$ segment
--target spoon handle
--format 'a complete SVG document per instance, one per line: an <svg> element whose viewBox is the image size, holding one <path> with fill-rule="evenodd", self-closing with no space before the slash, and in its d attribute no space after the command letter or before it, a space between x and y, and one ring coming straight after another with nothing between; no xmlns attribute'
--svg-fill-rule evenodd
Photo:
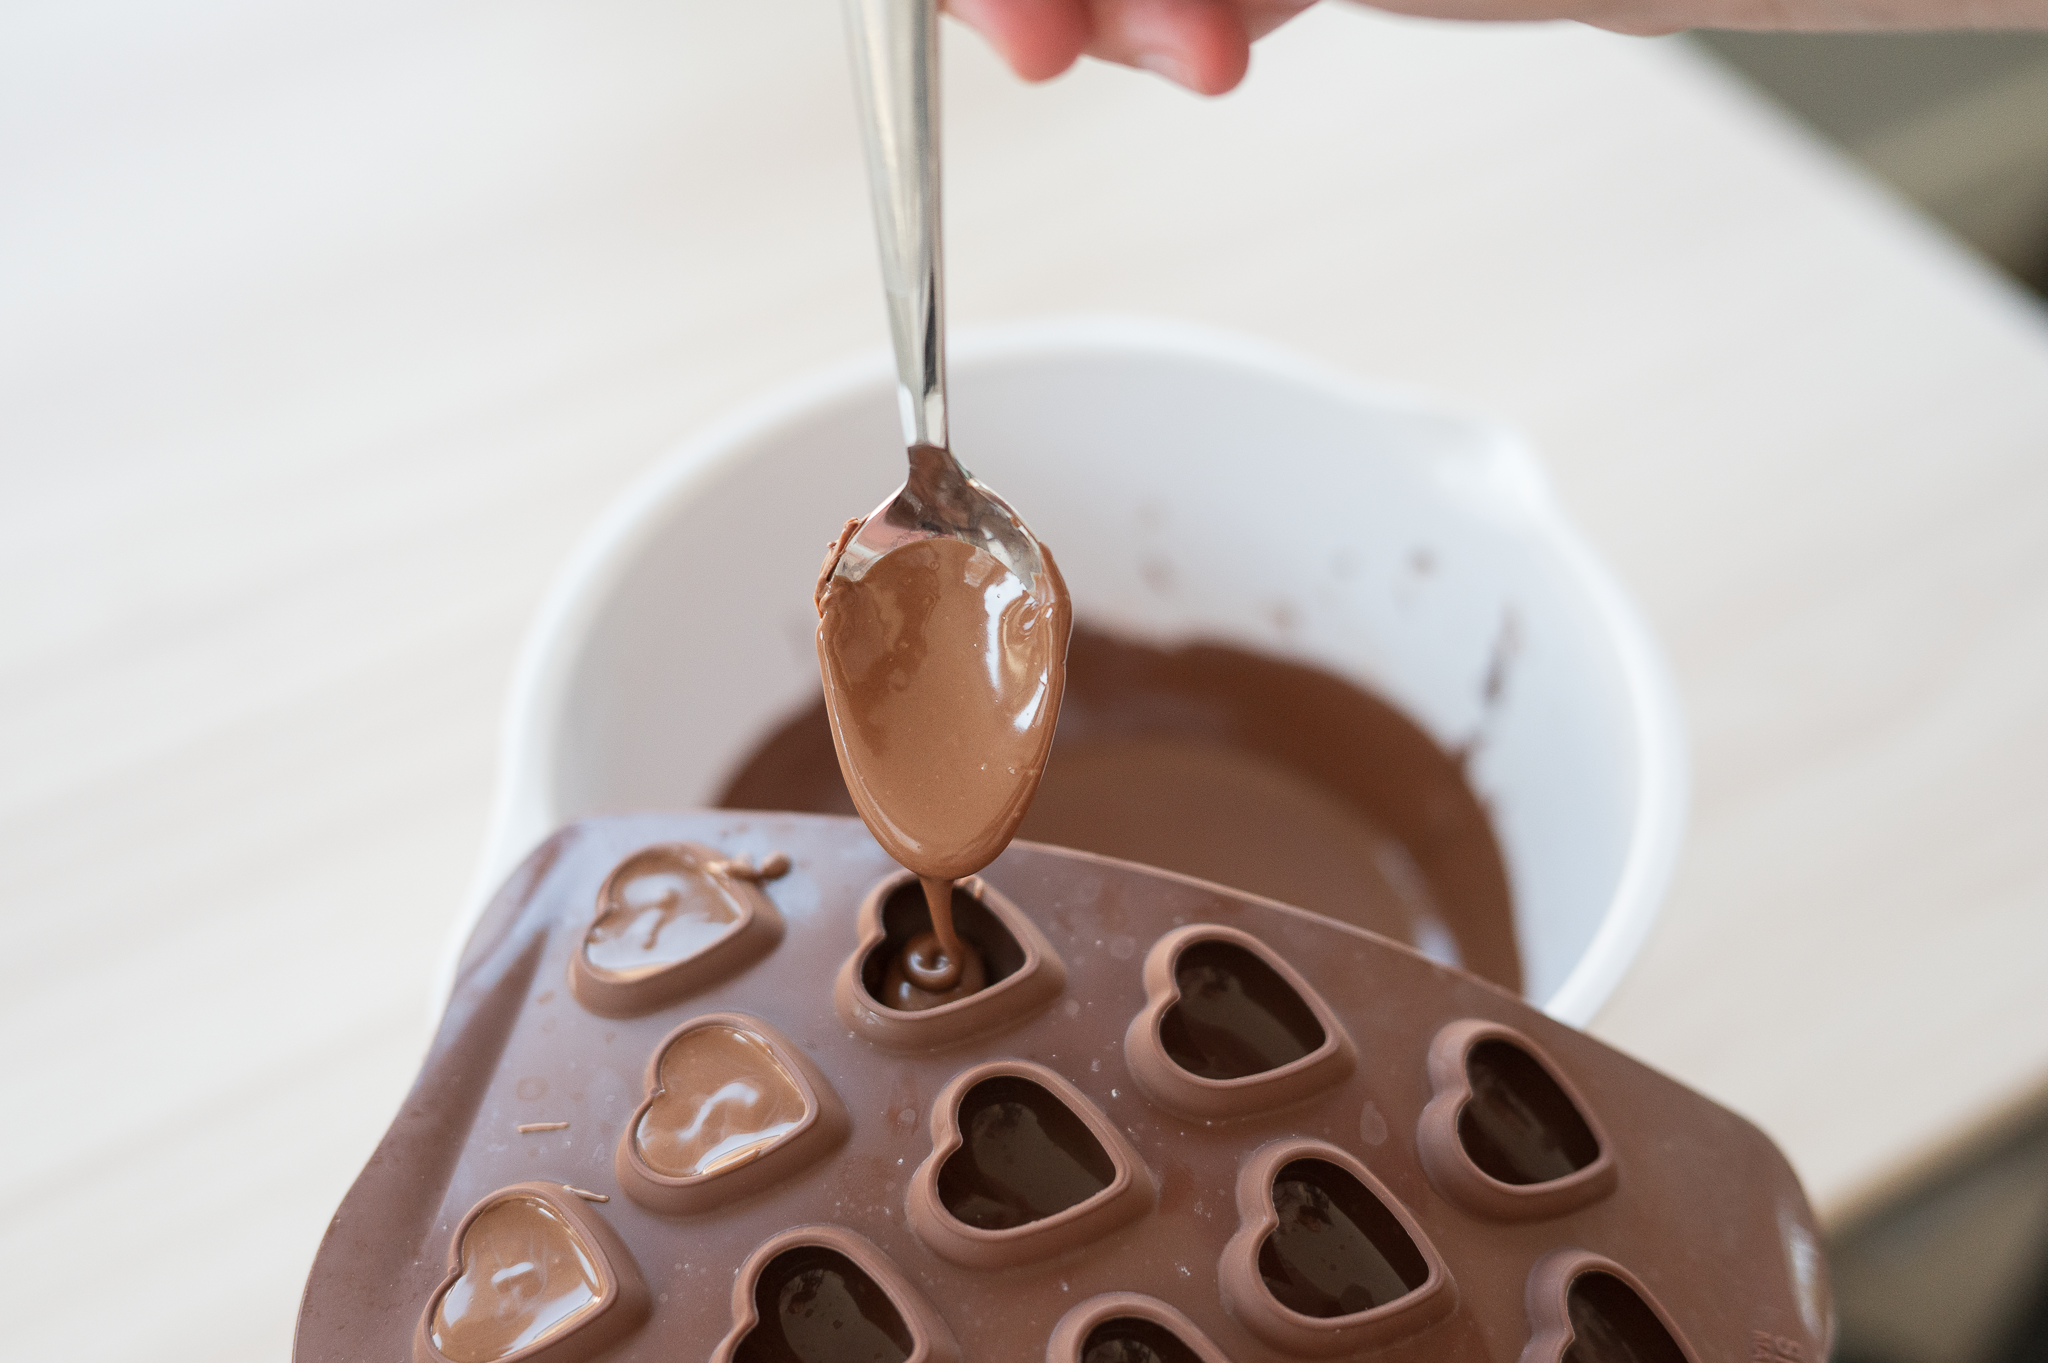
<svg viewBox="0 0 2048 1363"><path fill-rule="evenodd" d="M844 0L879 248L899 377L899 398L907 445L947 447L940 222L940 174L936 102L938 98L937 0Z"/></svg>

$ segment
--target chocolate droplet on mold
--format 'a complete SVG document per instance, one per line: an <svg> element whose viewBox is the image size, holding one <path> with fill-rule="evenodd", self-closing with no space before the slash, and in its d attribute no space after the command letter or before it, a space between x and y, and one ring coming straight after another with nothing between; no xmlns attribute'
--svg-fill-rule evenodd
<svg viewBox="0 0 2048 1363"><path fill-rule="evenodd" d="M735 1363L905 1363L914 1348L910 1331L887 1293L848 1257L824 1246L801 1246L778 1255L763 1268L754 1292L758 1322L736 1350Z"/></svg>
<svg viewBox="0 0 2048 1363"><path fill-rule="evenodd" d="M1323 1160L1302 1159L1283 1166L1273 1184L1273 1204L1278 1223L1259 1249L1258 1268L1267 1288L1281 1305L1306 1316L1328 1318L1351 1315L1388 1304L1423 1285L1429 1275L1426 1260L1399 1221L1366 1186L1341 1167Z"/></svg>
<svg viewBox="0 0 2048 1363"><path fill-rule="evenodd" d="M1203 1363L1198 1355L1166 1327L1146 1318L1127 1316L1104 1321L1089 1332L1082 1348L1079 1363Z"/></svg>
<svg viewBox="0 0 2048 1363"><path fill-rule="evenodd" d="M1575 1277L1567 1294L1567 1307L1574 1340L1563 1355L1563 1363L1686 1363L1685 1354L1652 1309L1625 1282L1609 1273L1590 1271Z"/></svg>
<svg viewBox="0 0 2048 1363"><path fill-rule="evenodd" d="M665 1049L658 1064L659 1092L638 1124L634 1139L642 1157L655 1172L677 1178L700 1176L750 1160L774 1146L801 1123L808 1107L799 1085L761 1038L735 1028L713 1025L686 1031Z"/></svg>
<svg viewBox="0 0 2048 1363"><path fill-rule="evenodd" d="M974 1085L960 1100L957 1120L963 1143L942 1165L937 1182L938 1198L953 1216L967 1225L986 1230L1012 1229L1045 1218L1095 1197L1115 1180L1115 1163L1085 1122L1048 1089L1019 1075L998 1075Z"/></svg>
<svg viewBox="0 0 2048 1363"><path fill-rule="evenodd" d="M1192 943L1174 959L1175 978L1180 997L1160 1020L1160 1040L1169 1057L1184 1070L1199 1077L1224 1081L1274 1070L1314 1053L1325 1042L1325 1033L1310 1007L1266 961L1236 943L1211 940Z"/></svg>
<svg viewBox="0 0 2048 1363"><path fill-rule="evenodd" d="M592 1253L571 1224L539 1197L509 1197L484 1209L464 1229L460 1247L461 1274L436 1305L431 1327L433 1345L453 1363L489 1363L570 1328L582 1314L594 1308L601 1297L601 1278Z"/></svg>
<svg viewBox="0 0 2048 1363"><path fill-rule="evenodd" d="M1599 1144L1576 1106L1544 1066L1521 1047L1495 1037L1474 1045L1465 1061L1472 1092L1458 1118L1458 1138L1465 1151L1482 1172L1504 1183L1522 1186L1564 1178L1593 1164L1599 1158Z"/></svg>

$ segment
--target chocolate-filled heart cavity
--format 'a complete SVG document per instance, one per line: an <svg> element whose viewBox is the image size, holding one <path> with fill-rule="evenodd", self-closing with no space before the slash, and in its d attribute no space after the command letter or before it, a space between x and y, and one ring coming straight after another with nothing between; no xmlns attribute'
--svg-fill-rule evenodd
<svg viewBox="0 0 2048 1363"><path fill-rule="evenodd" d="M430 1301L415 1340L414 1357L424 1363L521 1363L532 1358L569 1363L598 1351L645 1317L646 1291L617 1237L590 1213L572 1206L574 1199L557 1186L530 1183L513 1185L483 1200L465 1216L452 1239L450 1274Z"/></svg>
<svg viewBox="0 0 2048 1363"><path fill-rule="evenodd" d="M757 1156L795 1129L810 1108L798 1083L759 1035L730 1026L708 1025L686 1031L662 1051L658 1066L661 1089L636 1125L635 1138L646 1162L659 1173L679 1178L704 1175Z"/></svg>
<svg viewBox="0 0 2048 1363"><path fill-rule="evenodd" d="M1522 1356L1524 1363L1696 1363L1696 1355L1676 1332L1667 1313L1633 1274L1613 1261L1583 1250L1562 1250L1543 1257L1532 1270L1525 1292L1533 1334Z"/></svg>
<svg viewBox="0 0 2048 1363"><path fill-rule="evenodd" d="M698 844L677 842L645 847L619 862L600 887L592 920L570 962L570 984L579 1002L600 1015L622 1017L651 1011L737 971L773 948L783 937L783 921L760 884L787 871L788 859L777 854L756 865Z"/></svg>
<svg viewBox="0 0 2048 1363"><path fill-rule="evenodd" d="M1248 1116L1327 1091L1350 1073L1356 1060L1351 1041L1329 1008L1300 974L1273 949L1245 932L1215 924L1194 924L1164 934L1147 955L1143 974L1148 1003L1131 1022L1125 1036L1125 1060L1148 1098L1179 1113L1208 1120Z"/></svg>
<svg viewBox="0 0 2048 1363"><path fill-rule="evenodd" d="M764 1020L746 1014L720 1013L696 1017L668 1034L656 1048L648 1069L648 1094L622 1136L614 1164L622 1186L634 1200L655 1209L680 1214L697 1213L782 1182L841 1143L849 1130L845 1111L832 1088L805 1053Z"/></svg>
<svg viewBox="0 0 2048 1363"><path fill-rule="evenodd" d="M1468 1020L1445 1026L1432 1042L1428 1063L1434 1094L1418 1125L1418 1146L1425 1169L1440 1191L1469 1210L1497 1220L1525 1220L1557 1216L1610 1194L1617 1183L1617 1168L1587 1104L1550 1060L1527 1036L1498 1024Z"/></svg>
<svg viewBox="0 0 2048 1363"><path fill-rule="evenodd" d="M1053 1330L1045 1353L1046 1363L1229 1363L1220 1350L1186 1315L1159 1298L1131 1292L1111 1292L1088 1298L1067 1312Z"/></svg>
<svg viewBox="0 0 2048 1363"><path fill-rule="evenodd" d="M759 1247L739 1266L732 1287L734 1326L712 1354L713 1363L959 1363L959 1349L944 1321L876 1245L844 1227L816 1225L781 1232Z"/></svg>
<svg viewBox="0 0 2048 1363"><path fill-rule="evenodd" d="M834 1009L850 1029L872 1043L891 1049L926 1051L959 1044L1026 1021L1058 996L1065 986L1066 968L1042 930L1010 901L977 876L955 882L951 903L957 932L980 960L984 982L976 989L926 995L891 971L912 939L931 930L930 914L919 879L906 872L884 878L863 900L857 914L858 944L834 980Z"/></svg>
<svg viewBox="0 0 2048 1363"><path fill-rule="evenodd" d="M1433 1323L1456 1306L1446 1267L1411 1216L1353 1155L1327 1143L1297 1138L1275 1142L1253 1153L1240 1170L1238 1197L1241 1223L1224 1254L1221 1277L1225 1298L1251 1331L1282 1350L1319 1355L1346 1353L1383 1344Z"/></svg>
<svg viewBox="0 0 2048 1363"><path fill-rule="evenodd" d="M950 1082L935 1103L933 1118L933 1152L913 1175L908 1210L917 1234L941 1255L972 1267L997 1267L1043 1257L1099 1238L1148 1210L1154 1195L1150 1177L1124 1137L1078 1089L1045 1067L1020 1061L996 1061L969 1069Z"/></svg>

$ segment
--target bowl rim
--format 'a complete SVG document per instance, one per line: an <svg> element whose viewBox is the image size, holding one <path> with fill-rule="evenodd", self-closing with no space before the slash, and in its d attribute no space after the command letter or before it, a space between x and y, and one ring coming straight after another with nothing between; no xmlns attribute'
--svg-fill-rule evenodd
<svg viewBox="0 0 2048 1363"><path fill-rule="evenodd" d="M1444 419L1487 435L1488 461L1480 473L1494 493L1557 552L1611 638L1631 709L1638 793L1621 873L1591 940L1552 996L1532 1003L1560 1022L1583 1028L1609 998L1651 933L1677 860L1688 814L1689 756L1676 687L1649 630L1610 572L1555 503L1535 452L1520 435L1488 419L1399 388L1364 381L1270 342L1209 325L1113 314L1065 314L962 327L948 345L954 372L1089 353L1159 357L1231 367L1314 391L1352 406ZM432 999L436 1018L451 996L461 952L494 891L523 856L561 822L549 798L561 757L560 734L554 723L601 609L676 507L813 412L895 384L891 354L877 347L824 364L742 402L675 445L632 482L587 530L549 588L520 646L502 712L496 749L498 761L485 838L464 904L444 947Z"/></svg>

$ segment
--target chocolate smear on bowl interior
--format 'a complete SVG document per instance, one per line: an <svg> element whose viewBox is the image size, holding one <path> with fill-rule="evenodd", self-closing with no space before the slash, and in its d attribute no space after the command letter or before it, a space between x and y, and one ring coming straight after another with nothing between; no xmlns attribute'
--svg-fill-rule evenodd
<svg viewBox="0 0 2048 1363"><path fill-rule="evenodd" d="M1072 606L1049 550L1038 582L1026 582L985 549L953 538L920 539L899 545L870 562L857 577L832 571L857 523L850 523L827 557L819 582L817 644L827 714L840 769L856 810L881 846L922 881L933 931L913 938L890 968L884 992L887 1005L911 1012L941 1005L983 988L985 973L977 952L960 939L952 923L952 882L981 870L1006 848L1031 805L1049 754L1064 688Z"/></svg>

